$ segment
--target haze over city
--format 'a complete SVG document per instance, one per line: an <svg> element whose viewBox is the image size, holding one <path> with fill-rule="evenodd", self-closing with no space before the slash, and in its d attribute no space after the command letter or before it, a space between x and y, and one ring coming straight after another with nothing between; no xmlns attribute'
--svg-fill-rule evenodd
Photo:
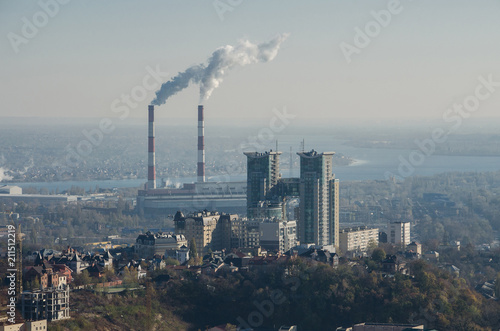
<svg viewBox="0 0 500 331"><path fill-rule="evenodd" d="M259 0L142 1L0 0L0 202L0 330L326 331L500 331L500 43L500 1L362 0L273 1Z"/></svg>
<svg viewBox="0 0 500 331"><path fill-rule="evenodd" d="M111 109L113 101L142 83L150 68L165 73L165 81L192 65L205 62L216 48L246 40L255 43L265 42L282 33L290 33L273 62L236 68L225 77L223 82L205 104L212 118L269 118L273 107L286 106L289 111L305 119L324 118L332 122L338 118L421 118L440 119L447 108L474 92L478 77L492 75L494 81L500 81L498 65L500 24L497 15L500 5L497 1L483 1L481 5L467 1L401 1L380 29L374 29L368 42L361 40L357 52L347 57L341 46L343 42L355 47L356 29L365 30L375 19L372 13L388 9L388 1L316 1L312 3L292 0L284 2L250 1L234 1L233 5L202 0L196 3L161 1L91 1L62 3L57 13L28 37L23 37L24 16L29 22L42 8L35 2L17 2L5 1L0 4L0 24L2 69L0 117L118 117ZM192 118L197 116L193 110L198 101L198 86L193 85L167 102L157 113L158 118ZM495 94L474 113L475 118L498 117L500 94ZM148 90L148 96L131 108L130 117L143 118L147 104L154 98L154 90ZM21 42L13 37L7 38L10 32L26 39Z"/></svg>

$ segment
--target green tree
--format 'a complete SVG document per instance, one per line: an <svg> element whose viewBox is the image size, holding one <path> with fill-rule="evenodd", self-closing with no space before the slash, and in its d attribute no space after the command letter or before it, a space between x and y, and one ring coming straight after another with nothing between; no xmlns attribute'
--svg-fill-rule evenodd
<svg viewBox="0 0 500 331"><path fill-rule="evenodd" d="M386 253L383 248L375 248L372 254L372 259L375 261L379 262L383 261L386 257Z"/></svg>
<svg viewBox="0 0 500 331"><path fill-rule="evenodd" d="M180 265L180 262L177 260L171 257L169 257L165 259L166 266L167 265Z"/></svg>
<svg viewBox="0 0 500 331"><path fill-rule="evenodd" d="M367 246L368 252L373 252L377 247L377 243L372 239L371 239L368 244L368 248Z"/></svg>
<svg viewBox="0 0 500 331"><path fill-rule="evenodd" d="M189 254L191 258L195 258L199 256L198 255L196 243L194 238L191 238L189 246L190 246L189 250L190 248Z"/></svg>
<svg viewBox="0 0 500 331"><path fill-rule="evenodd" d="M85 286L91 283L91 278L88 271L87 270L83 270L82 272L74 277L74 283L76 286L83 285Z"/></svg>

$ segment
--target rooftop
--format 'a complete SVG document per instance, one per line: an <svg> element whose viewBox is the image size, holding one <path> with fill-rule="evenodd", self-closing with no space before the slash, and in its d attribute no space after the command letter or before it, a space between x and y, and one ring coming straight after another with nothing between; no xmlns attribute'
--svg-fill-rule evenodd
<svg viewBox="0 0 500 331"><path fill-rule="evenodd" d="M325 152L319 153L313 149L311 151L307 152L298 152L297 155L301 156L299 157L312 158L316 158L329 155L333 155L336 153L334 152Z"/></svg>

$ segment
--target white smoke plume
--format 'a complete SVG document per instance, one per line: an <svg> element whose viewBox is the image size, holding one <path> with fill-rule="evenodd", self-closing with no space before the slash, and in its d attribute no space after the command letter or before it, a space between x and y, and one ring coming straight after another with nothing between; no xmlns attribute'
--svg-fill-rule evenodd
<svg viewBox="0 0 500 331"><path fill-rule="evenodd" d="M156 98L150 103L154 105L162 105L168 98L187 87L191 83L200 83L200 103L208 99L211 95L214 89L218 87L229 70L236 66L244 66L255 63L272 61L276 56L282 42L287 39L288 34L280 34L269 42L258 44L254 44L247 40L241 41L238 45L234 46L229 45L221 47L214 51L208 60L208 64L201 64L192 66L180 73L169 81L163 84L156 93Z"/></svg>
<svg viewBox="0 0 500 331"><path fill-rule="evenodd" d="M6 174L9 170L5 168L0 167L0 183L3 180L11 180L14 178L11 176Z"/></svg>

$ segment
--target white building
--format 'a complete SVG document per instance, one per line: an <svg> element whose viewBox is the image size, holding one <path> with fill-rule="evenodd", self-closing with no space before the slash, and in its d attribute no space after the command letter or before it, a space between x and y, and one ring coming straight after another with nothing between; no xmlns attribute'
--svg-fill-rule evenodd
<svg viewBox="0 0 500 331"><path fill-rule="evenodd" d="M390 222L388 225L388 242L405 247L410 244L410 222L406 221L407 222L401 221L394 222Z"/></svg>
<svg viewBox="0 0 500 331"><path fill-rule="evenodd" d="M264 249L276 251L283 253L298 245L297 236L297 221L280 221L267 220L259 224L260 238L260 246Z"/></svg>
<svg viewBox="0 0 500 331"><path fill-rule="evenodd" d="M0 331L42 331L47 330L47 320L40 320L36 321L28 321L11 324L10 322L3 325L0 325Z"/></svg>
<svg viewBox="0 0 500 331"><path fill-rule="evenodd" d="M189 249L187 246L183 245L179 250L176 250L176 259L182 264L187 261L189 260ZM167 255L167 250L165 255L166 257Z"/></svg>
<svg viewBox="0 0 500 331"><path fill-rule="evenodd" d="M0 185L0 194L19 195L23 194L22 193L22 188L17 186Z"/></svg>
<svg viewBox="0 0 500 331"><path fill-rule="evenodd" d="M372 243L378 246L379 240L379 228L369 228L365 226L358 226L360 227L345 228L339 231L339 244L341 252L345 253L353 251L366 251L370 243Z"/></svg>

